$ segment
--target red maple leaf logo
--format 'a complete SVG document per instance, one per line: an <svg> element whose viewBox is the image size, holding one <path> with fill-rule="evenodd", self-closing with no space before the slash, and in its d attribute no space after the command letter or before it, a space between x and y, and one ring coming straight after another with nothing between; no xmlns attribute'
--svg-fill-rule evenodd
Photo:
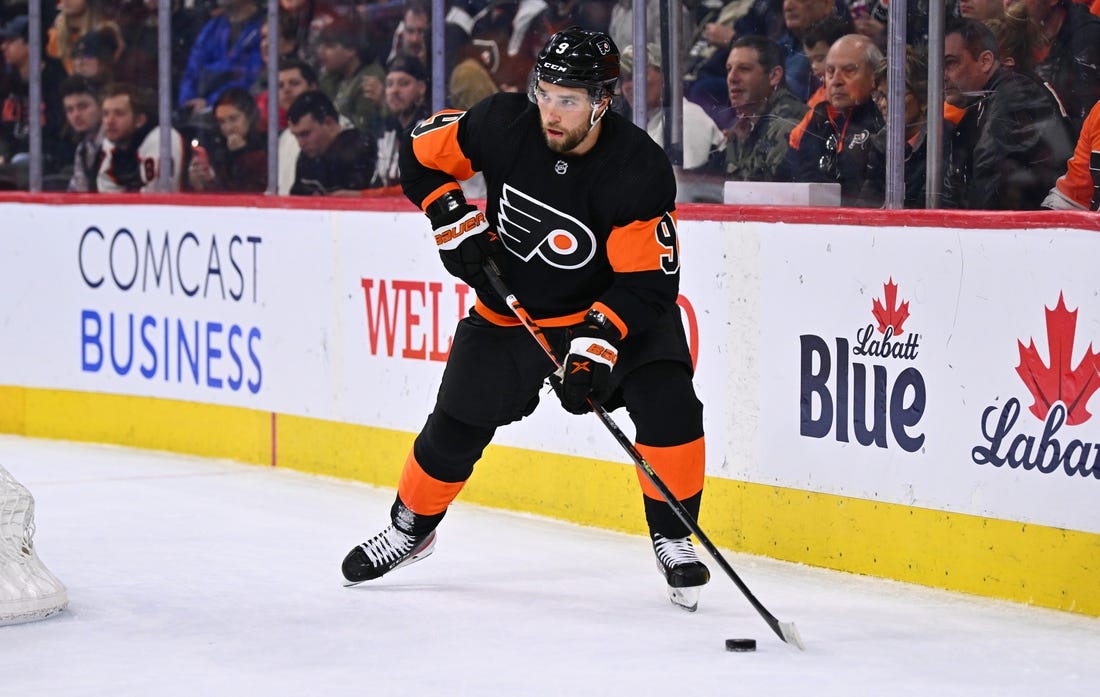
<svg viewBox="0 0 1100 697"><path fill-rule="evenodd" d="M1089 398L1100 386L1100 354L1094 353L1091 342L1082 360L1075 368L1071 368L1072 355L1075 336L1077 310L1069 312L1060 293L1058 304L1053 310L1045 307L1050 365L1046 365L1038 354L1033 338L1027 348L1019 341L1020 364L1016 370L1035 400L1030 410L1037 418L1044 421L1052 405L1060 400L1067 408L1067 425L1078 425L1092 417L1086 408Z"/></svg>
<svg viewBox="0 0 1100 697"><path fill-rule="evenodd" d="M903 302L899 307L896 303L898 286L893 282L892 276L884 287L885 306L879 299L874 299L872 313L878 323L877 329L879 333L885 333L887 327L892 325L894 337L904 334L903 325L909 316L909 302Z"/></svg>

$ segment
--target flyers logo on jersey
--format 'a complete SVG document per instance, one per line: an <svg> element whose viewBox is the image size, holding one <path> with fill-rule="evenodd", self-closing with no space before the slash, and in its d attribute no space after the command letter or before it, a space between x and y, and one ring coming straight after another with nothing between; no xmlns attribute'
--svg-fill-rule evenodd
<svg viewBox="0 0 1100 697"><path fill-rule="evenodd" d="M488 223L483 212L479 211L474 211L451 226L439 228L435 231L435 239L437 246L446 249L453 249L460 244L464 235L480 233L488 228Z"/></svg>
<svg viewBox="0 0 1100 697"><path fill-rule="evenodd" d="M498 214L498 228L508 249L526 262L536 257L558 269L574 269L582 267L592 259L596 250L596 238L592 231L580 221L525 194L506 183L502 189Z"/></svg>

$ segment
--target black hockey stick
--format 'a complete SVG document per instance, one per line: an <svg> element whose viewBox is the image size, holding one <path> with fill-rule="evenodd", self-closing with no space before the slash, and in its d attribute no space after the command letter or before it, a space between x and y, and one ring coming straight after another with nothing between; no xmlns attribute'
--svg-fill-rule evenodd
<svg viewBox="0 0 1100 697"><path fill-rule="evenodd" d="M601 405L588 400L589 406L647 479L657 489L676 515L690 530L780 639L804 651L804 646L793 622L781 622L759 601L699 526L690 513L671 491L631 441L619 428L610 415ZM564 367L537 323L505 285L499 270L492 260L488 260L483 268L494 290L509 306L519 321L539 344L558 370Z"/></svg>

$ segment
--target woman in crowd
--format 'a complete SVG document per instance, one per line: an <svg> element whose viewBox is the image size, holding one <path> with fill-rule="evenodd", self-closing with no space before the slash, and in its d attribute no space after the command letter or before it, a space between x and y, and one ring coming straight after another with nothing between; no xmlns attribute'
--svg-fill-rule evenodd
<svg viewBox="0 0 1100 697"><path fill-rule="evenodd" d="M213 106L218 132L208 154L206 149L194 143L188 178L192 189L201 192L264 192L267 182L267 167L266 138L254 99L246 89L230 88L221 94Z"/></svg>

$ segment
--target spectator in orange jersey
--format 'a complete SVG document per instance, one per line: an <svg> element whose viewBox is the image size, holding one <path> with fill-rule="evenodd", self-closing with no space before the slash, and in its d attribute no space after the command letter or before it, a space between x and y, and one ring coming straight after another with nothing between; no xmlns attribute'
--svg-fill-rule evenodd
<svg viewBox="0 0 1100 697"><path fill-rule="evenodd" d="M1059 178L1042 204L1044 208L1059 210L1100 210L1100 101L1092 109L1085 121L1073 155L1068 161L1066 173Z"/></svg>

